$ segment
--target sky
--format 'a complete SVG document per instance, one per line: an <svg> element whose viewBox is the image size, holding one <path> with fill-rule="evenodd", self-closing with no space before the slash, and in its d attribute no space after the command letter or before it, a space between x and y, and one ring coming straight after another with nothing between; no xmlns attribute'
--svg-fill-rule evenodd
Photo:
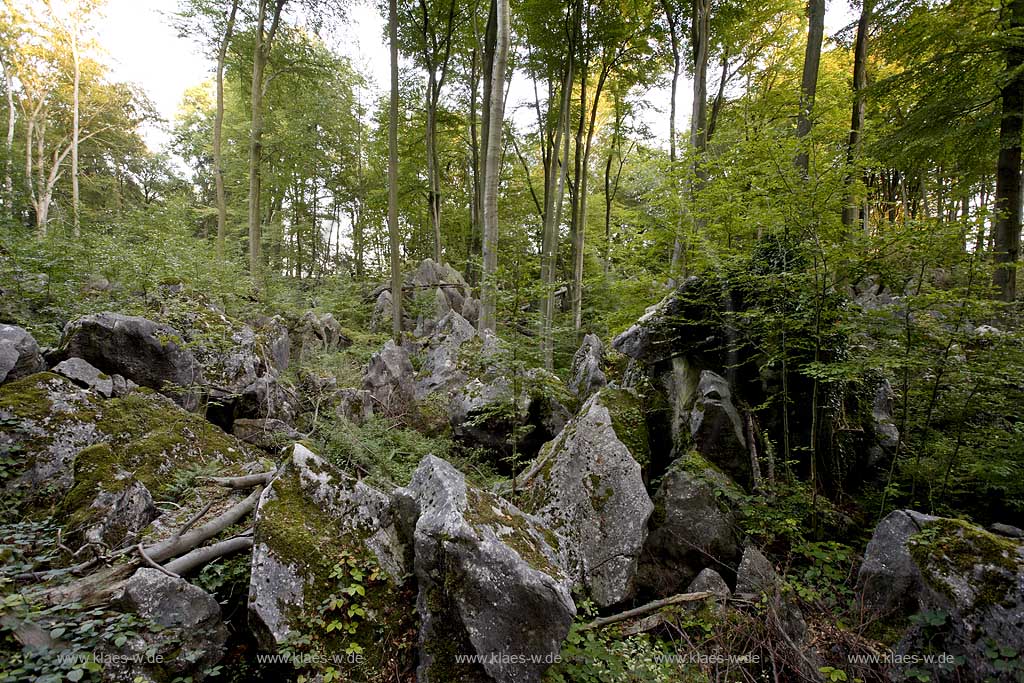
<svg viewBox="0 0 1024 683"><path fill-rule="evenodd" d="M177 8L177 0L108 0L97 28L98 38L116 80L135 82L143 87L166 124L148 127L145 132L146 143L156 152L170 139L166 128L173 119L185 90L212 77L213 60L200 52L198 45L188 38L179 37L171 26L167 16ZM325 37L329 45L349 58L358 69L370 77L371 87L382 88L389 84L389 54L384 33L384 21L372 2L355 2L350 10L347 24ZM668 87L658 87L648 92L646 97L651 105L640 117L659 141L667 144ZM826 18L826 34L830 35L850 22L854 14L846 0L831 0ZM513 78L509 102L511 109L532 95L532 89L523 78ZM689 84L680 84L678 108L681 113L680 126L690 110ZM529 115L522 114L525 123Z"/></svg>

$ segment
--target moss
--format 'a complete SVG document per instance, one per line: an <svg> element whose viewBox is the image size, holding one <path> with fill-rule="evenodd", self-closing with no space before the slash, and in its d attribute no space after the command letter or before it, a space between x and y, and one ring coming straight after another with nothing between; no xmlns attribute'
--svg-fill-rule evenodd
<svg viewBox="0 0 1024 683"><path fill-rule="evenodd" d="M1018 555L1018 545L1014 542L978 528L962 520L944 518L927 525L922 531L911 537L908 544L910 552L924 579L931 587L951 597L951 590L945 577L959 575L968 577L975 592L974 609L983 609L1004 602L1013 586L1015 577L1022 569Z"/></svg>
<svg viewBox="0 0 1024 683"><path fill-rule="evenodd" d="M57 510L57 518L66 518L66 527L75 528L87 524L91 517L90 505L101 490L116 492L125 489L126 482L117 478L117 457L108 443L101 443L82 450L75 458L75 482L71 490L65 495Z"/></svg>
<svg viewBox="0 0 1024 683"><path fill-rule="evenodd" d="M502 527L511 529L510 534L498 534L502 541L518 553L532 568L552 576L557 576L561 573L549 560L540 547L528 521L518 510L507 510L509 504L489 493L470 488L467 492L467 501L466 520L475 526ZM553 549L557 548L557 537L549 533L545 535L545 539Z"/></svg>
<svg viewBox="0 0 1024 683"><path fill-rule="evenodd" d="M617 438L628 448L635 460L645 467L649 465L651 455L648 430L643 403L637 395L626 389L614 389L604 388L601 392L598 400L608 409Z"/></svg>
<svg viewBox="0 0 1024 683"><path fill-rule="evenodd" d="M67 381L57 375L50 373L40 373L10 382L0 386L0 411L8 412L19 418L37 420L43 420L52 413L52 403L47 385L53 380L60 382Z"/></svg>

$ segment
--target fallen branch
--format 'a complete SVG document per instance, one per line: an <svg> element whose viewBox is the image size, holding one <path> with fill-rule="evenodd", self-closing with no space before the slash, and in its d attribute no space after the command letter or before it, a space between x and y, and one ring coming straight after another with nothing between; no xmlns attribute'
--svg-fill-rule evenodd
<svg viewBox="0 0 1024 683"><path fill-rule="evenodd" d="M149 556L144 548L142 543L137 544L137 550L144 563L150 567L158 570L164 574L172 578L180 578L179 575L167 569L155 561Z"/></svg>
<svg viewBox="0 0 1024 683"><path fill-rule="evenodd" d="M198 512L189 519L174 535L175 537L179 537L188 531L209 512L213 505L214 501L210 501Z"/></svg>
<svg viewBox="0 0 1024 683"><path fill-rule="evenodd" d="M184 575L218 558L253 547L253 540L252 536L239 536L194 550L168 563L164 569L177 575Z"/></svg>
<svg viewBox="0 0 1024 683"><path fill-rule="evenodd" d="M650 614L669 606L691 602L701 601L709 598L722 599L726 596L706 591L699 592L678 594L670 597L654 601L633 609L628 610L614 615L598 618L580 627L578 631L586 631L600 628L630 619Z"/></svg>
<svg viewBox="0 0 1024 683"><path fill-rule="evenodd" d="M183 534L177 534L166 540L146 549L155 561L159 563L187 552L219 534L245 517L254 510L264 489L257 489L241 502L230 508L209 522L193 530Z"/></svg>
<svg viewBox="0 0 1024 683"><path fill-rule="evenodd" d="M234 489L248 489L260 485L266 486L277 472L274 471L235 477L206 477L201 480L224 487Z"/></svg>

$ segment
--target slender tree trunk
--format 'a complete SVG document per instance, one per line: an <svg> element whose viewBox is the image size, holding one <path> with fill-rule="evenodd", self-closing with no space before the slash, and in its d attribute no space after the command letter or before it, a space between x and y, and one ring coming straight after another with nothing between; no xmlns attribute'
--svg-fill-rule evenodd
<svg viewBox="0 0 1024 683"><path fill-rule="evenodd" d="M395 343L401 345L402 341L402 288L398 217L398 127L399 105L399 60L397 26L398 22L397 0L389 0L389 21L388 25L390 49L390 66L391 86L389 116L388 204L388 229L390 245L390 259L393 318L392 323L392 332Z"/></svg>
<svg viewBox="0 0 1024 683"><path fill-rule="evenodd" d="M80 201L79 168L80 124L80 91L81 69L79 45L80 15L81 9L79 3L75 1L75 5L71 10L73 14L70 24L70 33L73 67L72 121L71 164L72 198L73 233L76 238L80 235Z"/></svg>
<svg viewBox="0 0 1024 683"><path fill-rule="evenodd" d="M219 261L224 258L225 250L227 211L222 152L222 135L225 105L224 100L224 73L227 50L232 37L239 0L232 1L223 36L219 46L216 69L216 108L213 133L213 156L217 209L217 222L216 255Z"/></svg>
<svg viewBox="0 0 1024 683"><path fill-rule="evenodd" d="M249 149L248 227L249 245L249 265L250 275L258 282L262 281L262 264L261 251L262 229L260 218L260 208L262 145L264 122L263 100L266 86L265 71L283 8L287 0L259 0L254 52L251 91L251 119ZM269 30L266 30L267 13L272 7L273 13Z"/></svg>
<svg viewBox="0 0 1024 683"><path fill-rule="evenodd" d="M671 82L670 114L669 118L670 146L670 163L673 173L676 173L677 153L677 144L676 121L678 84L682 63L682 55L679 32L678 20L668 0L661 0L662 8L669 26L669 35L673 61L673 68ZM676 216L676 228L670 265L670 286L674 286L677 279L682 273L683 269L681 261L683 253L683 218L681 209ZM681 194L677 189L677 196Z"/></svg>
<svg viewBox="0 0 1024 683"><path fill-rule="evenodd" d="M496 38L492 71L484 182L483 220L484 224L482 297L479 330L496 330L497 282L497 251L499 235L497 196L501 163L501 142L503 126L505 79L510 39L510 26L509 0L493 0L496 7Z"/></svg>
<svg viewBox="0 0 1024 683"><path fill-rule="evenodd" d="M695 0L693 7L691 38L694 54L694 75L690 138L690 143L693 155L693 164L689 192L689 202L696 210L696 200L703 184L704 174L701 163L707 144L707 72L709 57L710 27L710 17L711 5L710 0ZM703 226L703 220L698 218L698 210L693 212L694 220L694 233L699 232Z"/></svg>
<svg viewBox="0 0 1024 683"><path fill-rule="evenodd" d="M1006 51L1006 72L1008 79L1001 88L1002 108L1000 131L1000 148L997 165L995 202L994 253L996 268L993 278L1000 299L1009 302L1016 298L1016 267L1019 256L1021 224L1021 139L1024 110L1024 75L1020 72L1024 63L1024 49L1015 44ZM1006 0L1003 9L1003 22L1007 30L1018 30L1024 26L1024 0Z"/></svg>
<svg viewBox="0 0 1024 683"><path fill-rule="evenodd" d="M797 124L797 137L800 141L812 131L812 115L816 91L824 31L824 21L826 10L826 0L808 0L807 10L808 16L808 34L802 75L800 101ZM806 177L809 171L809 151L802 146L796 157L795 163L802 175Z"/></svg>
<svg viewBox="0 0 1024 683"><path fill-rule="evenodd" d="M5 143L6 152L4 174L4 192L8 213L12 220L16 218L16 214L13 181L13 165L14 143L16 120L16 112L13 89L13 78L10 65L6 63L3 64L6 86L7 114L7 131Z"/></svg>
<svg viewBox="0 0 1024 683"><path fill-rule="evenodd" d="M478 67L480 52L475 44L471 53L471 63L469 87L470 91L469 129L471 174L470 227L467 249L467 260L465 269L467 281L471 284L475 284L477 274L472 266L474 255L480 251L481 247L478 236L482 235L481 212L482 187L480 142L477 123L477 93L480 83Z"/></svg>
<svg viewBox="0 0 1024 683"><path fill-rule="evenodd" d="M864 0L856 35L853 74L853 102L850 133L847 148L847 198L842 215L842 222L849 230L861 219L858 199L852 187L853 183L851 173L860 153L862 134L866 113L865 91L867 86L867 64L869 31L872 9L872 0Z"/></svg>

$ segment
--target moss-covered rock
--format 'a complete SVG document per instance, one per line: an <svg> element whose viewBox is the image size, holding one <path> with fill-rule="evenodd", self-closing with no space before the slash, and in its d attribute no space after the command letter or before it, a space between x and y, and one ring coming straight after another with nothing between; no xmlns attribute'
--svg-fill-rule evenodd
<svg viewBox="0 0 1024 683"><path fill-rule="evenodd" d="M498 496L468 486L463 475L445 461L429 455L420 464L408 488L397 491L394 498L414 512L415 569L419 587L417 605L420 616L420 662L416 678L422 683L457 683L492 680L501 683L536 683L558 652L576 611L570 595L571 578L564 568L568 560L563 538L546 528L541 520L525 513ZM470 665L458 661L460 655L479 655L480 662Z"/></svg>
<svg viewBox="0 0 1024 683"><path fill-rule="evenodd" d="M300 444L296 444L289 462L262 495L257 512L249 604L252 623L262 647L269 650L286 649L311 661L344 652L343 662L332 665L346 671L341 680L370 680L371 672L389 669L391 661L402 661L408 654L395 649L401 644L412 645L409 636L416 631L408 604L412 597L408 583L411 566L389 497L338 471Z"/></svg>

